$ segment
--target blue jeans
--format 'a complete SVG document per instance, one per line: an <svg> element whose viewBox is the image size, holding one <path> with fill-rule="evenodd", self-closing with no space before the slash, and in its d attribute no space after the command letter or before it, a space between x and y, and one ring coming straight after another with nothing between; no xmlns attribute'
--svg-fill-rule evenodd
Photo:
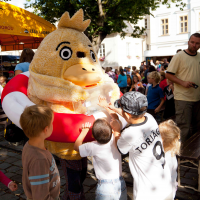
<svg viewBox="0 0 200 200"><path fill-rule="evenodd" d="M117 179L111 179L99 180L97 186L95 198L95 200L127 200L127 191L125 182L123 178L124 177L121 177Z"/></svg>

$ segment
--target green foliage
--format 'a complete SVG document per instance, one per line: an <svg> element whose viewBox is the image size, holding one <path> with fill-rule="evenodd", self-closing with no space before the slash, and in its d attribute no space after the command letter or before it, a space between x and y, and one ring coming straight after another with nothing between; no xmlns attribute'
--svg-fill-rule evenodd
<svg viewBox="0 0 200 200"><path fill-rule="evenodd" d="M170 7L170 2L174 3L182 9L186 5L180 0L170 0L172 1L164 0L31 0L27 0L26 8L30 7L34 9L34 13L53 23L59 20L61 16L65 11L69 12L71 17L78 9L83 8L84 12L85 19L90 19L91 23L86 32L87 35L92 41L101 34L105 37L106 35L118 32L122 37L125 36L125 32L122 30L127 27L124 21L128 21L133 24L137 24L138 21L145 15L151 15L150 10L156 10L159 6L161 4L167 5L167 7ZM139 37L145 30L144 28L136 27L132 34L133 37Z"/></svg>

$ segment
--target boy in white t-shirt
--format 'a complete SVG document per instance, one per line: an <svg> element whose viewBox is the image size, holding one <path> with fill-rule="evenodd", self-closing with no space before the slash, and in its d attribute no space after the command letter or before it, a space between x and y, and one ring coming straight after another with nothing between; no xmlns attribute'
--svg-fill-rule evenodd
<svg viewBox="0 0 200 200"><path fill-rule="evenodd" d="M113 128L117 146L119 151L123 154L127 154L129 151L129 165L131 173L134 179L134 186L133 188L134 200L173 200L171 181L171 177L169 168L165 166L165 154L163 150L163 146L157 122L155 120L150 114L146 113L148 105L146 96L138 92L129 92L124 94L121 98L114 103L115 109L112 105L108 104L106 109L110 109L116 112L120 115L119 118L122 123L120 124L118 120L113 120L111 123L111 127Z"/></svg>
<svg viewBox="0 0 200 200"><path fill-rule="evenodd" d="M96 176L98 180L95 199L98 200L112 199L115 200L127 200L127 194L126 185L124 180L122 176L122 168L121 155L117 149L115 143L115 139L112 133L112 129L110 125L106 120L102 119L97 119L94 123L92 129L92 134L96 141L83 144L83 141L88 132L91 125L90 123L86 123L83 127L81 132L74 145L74 150L79 151L81 157L93 156L93 163Z"/></svg>

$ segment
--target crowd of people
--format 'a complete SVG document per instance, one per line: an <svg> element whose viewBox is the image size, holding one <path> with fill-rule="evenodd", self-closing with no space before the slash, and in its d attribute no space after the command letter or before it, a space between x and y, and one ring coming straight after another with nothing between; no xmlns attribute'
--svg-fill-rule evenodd
<svg viewBox="0 0 200 200"><path fill-rule="evenodd" d="M141 93L146 95L148 100L148 113L152 114L158 121L161 120L159 115L157 115L161 110L164 111L164 116L163 114L164 119L174 118L175 114L175 108L173 92L174 88L173 82L167 79L165 75L168 67L169 63L165 57L162 61L158 61L154 64L151 59L146 66L146 61L142 62L139 70L134 66L130 67L130 66L124 68L119 66L119 70L108 67L105 69L105 73L107 73L109 77L111 77L115 83L117 83L122 93L125 94L126 92L135 91L141 92Z"/></svg>
<svg viewBox="0 0 200 200"><path fill-rule="evenodd" d="M196 33L191 36L188 43L188 49L178 52L172 59L170 63L165 58L162 63L158 61L154 64L151 60L147 64L143 61L138 71L135 66L116 69L106 68L105 71L113 80L119 86L122 96L112 104L111 102L107 102L106 98L100 96L98 105L106 109L112 119L110 123L104 119L98 119L92 124L88 122L83 124L81 132L74 144L74 150L79 152L81 157L86 161L87 156L92 156L95 173L98 181L95 198L96 200L113 199L127 200L127 194L126 184L122 176L122 155L129 153L129 167L134 180L133 193L134 199L139 200L149 199L160 200L170 200L174 199L177 188L177 164L176 155L180 154L181 143L183 143L196 132L195 131L200 129L200 92L198 87L200 84L199 73L200 75L200 53L196 53L200 46L200 34ZM54 116L53 112L49 107L42 105L33 105L25 109L20 118L20 124L25 134L29 139L24 146L22 154L22 162L23 168L22 183L27 199L47 200L45 199L59 200L60 188L60 178L56 163L50 152L45 147L44 140L52 134ZM82 184L85 178L84 174L87 169L87 162L85 168L81 167L78 171L72 168L67 168L65 162L65 174L67 178L67 188L62 200L77 199L84 200L85 198ZM17 190L17 185L0 173L0 180L13 191ZM85 137L92 126L92 134L95 140L94 142L83 143ZM166 120L158 125L157 121L158 117L157 115L164 106L164 117ZM176 121L178 125L171 119L176 114ZM70 163L76 165L76 162Z"/></svg>

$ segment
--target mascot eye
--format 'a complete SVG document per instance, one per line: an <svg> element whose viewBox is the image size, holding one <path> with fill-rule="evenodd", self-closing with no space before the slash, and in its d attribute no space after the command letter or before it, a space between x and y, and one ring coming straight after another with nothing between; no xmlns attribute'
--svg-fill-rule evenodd
<svg viewBox="0 0 200 200"><path fill-rule="evenodd" d="M66 47L63 47L60 51L60 56L63 60L67 60L71 58L72 54L72 52L71 48L64 46Z"/></svg>
<svg viewBox="0 0 200 200"><path fill-rule="evenodd" d="M90 51L90 55L94 62L96 62L96 60L94 52L91 50Z"/></svg>

